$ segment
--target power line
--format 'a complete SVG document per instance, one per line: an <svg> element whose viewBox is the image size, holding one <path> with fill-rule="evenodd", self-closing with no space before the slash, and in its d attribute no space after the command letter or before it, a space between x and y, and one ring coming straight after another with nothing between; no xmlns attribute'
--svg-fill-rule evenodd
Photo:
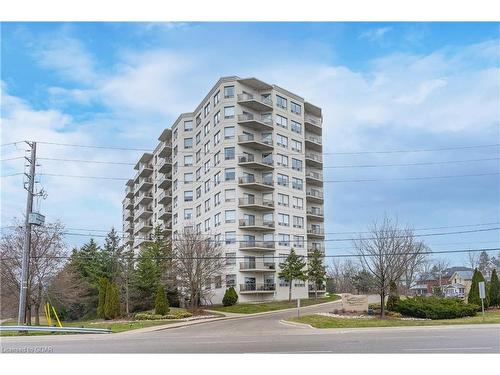
<svg viewBox="0 0 500 375"><path fill-rule="evenodd" d="M13 161L11 160L25 159L25 157L24 156L20 156L18 157L14 157L5 159L1 159L0 162Z"/></svg>
<svg viewBox="0 0 500 375"><path fill-rule="evenodd" d="M369 154L379 154L402 153L425 152L471 149L480 148L488 148L500 146L500 142L496 144L473 145L469 146L460 146L440 148L419 149L399 150L360 151L352 152L323 152L324 155L346 155ZM72 147L86 148L105 149L128 151L133 151L154 152L154 149L132 148L122 147L104 146L92 145L72 144L52 142L38 141L36 143L42 144ZM193 151L186 151L192 154Z"/></svg>
<svg viewBox="0 0 500 375"><path fill-rule="evenodd" d="M0 178L10 177L19 175L23 175L25 174L20 172L18 173L9 174L5 175L1 175Z"/></svg>
<svg viewBox="0 0 500 375"><path fill-rule="evenodd" d="M418 228L409 228L415 231L420 231L440 229L463 228L468 227L472 227L492 225L496 225L500 224L500 222L491 222L487 223L465 224L450 226L422 227ZM109 233L111 230L103 229L81 228L65 227L64 229L72 231L102 232ZM373 233L369 231L351 231L349 232L324 232L324 234L362 234ZM22 226L13 225L1 226L0 229L17 228L23 229ZM114 229L116 233L121 234L126 233L126 232Z"/></svg>
<svg viewBox="0 0 500 375"><path fill-rule="evenodd" d="M41 157L37 159L43 160L56 161L78 162L87 163L105 164L120 165L129 165L133 166L137 163L120 162L108 161L90 160L78 159L73 159L53 158Z"/></svg>
<svg viewBox="0 0 500 375"><path fill-rule="evenodd" d="M484 249L470 249L448 250L427 251L417 252L396 253L368 254L362 256L363 257L372 257L390 255L421 255L442 254L461 253L486 252L499 251L500 248L486 248ZM167 256L158 256L149 258L159 260L193 260L216 259L248 259L244 256L224 257L223 256L217 257L189 257ZM340 254L330 255L324 254L323 258L360 258L361 256L356 254ZM73 255L61 255L59 256L32 256L31 259L71 259ZM130 260L135 260L139 259L139 256L132 256L122 255L117 257L117 259ZM263 255L261 256L255 256L255 259L268 259L272 257ZM0 260L18 259L20 257L1 257ZM277 255L279 256L272 256L273 259L284 259L287 257ZM79 259L94 259L94 257L80 256ZM308 255L298 255L301 257L307 259L311 257Z"/></svg>
<svg viewBox="0 0 500 375"><path fill-rule="evenodd" d="M15 142L5 143L0 145L0 147L6 147L4 146L14 145L25 142L26 141L17 141Z"/></svg>

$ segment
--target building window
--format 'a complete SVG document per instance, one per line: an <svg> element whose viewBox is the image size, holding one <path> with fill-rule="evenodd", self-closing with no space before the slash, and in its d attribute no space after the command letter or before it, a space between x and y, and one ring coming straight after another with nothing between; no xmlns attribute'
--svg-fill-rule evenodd
<svg viewBox="0 0 500 375"><path fill-rule="evenodd" d="M228 288L232 287L236 287L236 275L234 274L229 274L231 275L226 275L226 287Z"/></svg>
<svg viewBox="0 0 500 375"><path fill-rule="evenodd" d="M298 209L303 209L303 198L297 197L293 197L293 208Z"/></svg>
<svg viewBox="0 0 500 375"><path fill-rule="evenodd" d="M278 95L276 95L276 103L278 107L285 109L287 109L287 99Z"/></svg>
<svg viewBox="0 0 500 375"><path fill-rule="evenodd" d="M184 149L192 149L193 147L193 139L191 138L184 138Z"/></svg>
<svg viewBox="0 0 500 375"><path fill-rule="evenodd" d="M200 198L202 194L201 189L201 187L198 187L196 190L196 199Z"/></svg>
<svg viewBox="0 0 500 375"><path fill-rule="evenodd" d="M210 141L209 141L205 143L204 146L204 152L206 156L209 152L210 150Z"/></svg>
<svg viewBox="0 0 500 375"><path fill-rule="evenodd" d="M196 135L196 145L198 145L201 141L201 131L199 131Z"/></svg>
<svg viewBox="0 0 500 375"><path fill-rule="evenodd" d="M303 228L304 224L304 218L302 217L297 216L293 216L293 227L296 228Z"/></svg>
<svg viewBox="0 0 500 375"><path fill-rule="evenodd" d="M220 213L218 213L214 215L214 227L216 227L220 225L221 224L220 217L221 216Z"/></svg>
<svg viewBox="0 0 500 375"><path fill-rule="evenodd" d="M236 211L234 210L226 210L225 213L225 223L235 223L236 221Z"/></svg>
<svg viewBox="0 0 500 375"><path fill-rule="evenodd" d="M292 101L291 102L290 109L292 113L294 113L300 115L301 113L301 105L296 103Z"/></svg>
<svg viewBox="0 0 500 375"><path fill-rule="evenodd" d="M204 182L204 192L207 193L210 191L210 180L208 180Z"/></svg>
<svg viewBox="0 0 500 375"><path fill-rule="evenodd" d="M209 232L211 228L210 227L210 218L207 218L204 222L204 226L205 232Z"/></svg>
<svg viewBox="0 0 500 375"><path fill-rule="evenodd" d="M298 134L302 134L302 127L301 123L297 122L292 120L291 123L291 131L296 133Z"/></svg>
<svg viewBox="0 0 500 375"><path fill-rule="evenodd" d="M184 166L193 166L193 155L185 155L184 158Z"/></svg>
<svg viewBox="0 0 500 375"><path fill-rule="evenodd" d="M220 276L215 276L214 279L215 288L218 289L218 288L222 288L222 277Z"/></svg>
<svg viewBox="0 0 500 375"><path fill-rule="evenodd" d="M235 159L235 148L233 147L228 147L224 149L225 156L225 160L231 160Z"/></svg>
<svg viewBox="0 0 500 375"><path fill-rule="evenodd" d="M294 247L303 248L304 246L304 237L302 236L296 236L296 235L292 238L294 238Z"/></svg>
<svg viewBox="0 0 500 375"><path fill-rule="evenodd" d="M220 184L221 180L221 172L217 172L214 176L214 186L216 186Z"/></svg>
<svg viewBox="0 0 500 375"><path fill-rule="evenodd" d="M236 263L236 253L232 252L230 253L226 253L226 265L235 265Z"/></svg>
<svg viewBox="0 0 500 375"><path fill-rule="evenodd" d="M214 166L218 165L220 162L220 151L219 151L215 154L214 155Z"/></svg>
<svg viewBox="0 0 500 375"><path fill-rule="evenodd" d="M197 169L195 173L196 179L196 181L199 181L201 177L201 167Z"/></svg>
<svg viewBox="0 0 500 375"><path fill-rule="evenodd" d="M187 220L191 220L192 218L192 208L187 208L185 209L184 210L184 219Z"/></svg>
<svg viewBox="0 0 500 375"><path fill-rule="evenodd" d="M226 168L225 171L225 181L234 181L235 179L235 168Z"/></svg>
<svg viewBox="0 0 500 375"><path fill-rule="evenodd" d="M193 201L193 191L184 191L184 201L186 202Z"/></svg>
<svg viewBox="0 0 500 375"><path fill-rule="evenodd" d="M214 116L214 126L216 126L220 121L220 111L218 111Z"/></svg>
<svg viewBox="0 0 500 375"><path fill-rule="evenodd" d="M220 141L220 131L218 131L218 132L214 134L214 146L216 146Z"/></svg>
<svg viewBox="0 0 500 375"><path fill-rule="evenodd" d="M173 132L173 139L176 140L177 140L178 136L178 132L177 127Z"/></svg>
<svg viewBox="0 0 500 375"><path fill-rule="evenodd" d="M234 96L234 86L225 86L224 89L224 98L233 98Z"/></svg>
<svg viewBox="0 0 500 375"><path fill-rule="evenodd" d="M204 136L205 136L209 133L210 129L210 124L208 121L208 123L204 125Z"/></svg>
<svg viewBox="0 0 500 375"><path fill-rule="evenodd" d="M207 103L205 107L204 108L204 117L206 118L210 112L210 103Z"/></svg>
<svg viewBox="0 0 500 375"><path fill-rule="evenodd" d="M205 212L208 212L210 209L210 198L208 199L204 202L204 206Z"/></svg>
<svg viewBox="0 0 500 375"><path fill-rule="evenodd" d="M201 124L201 114L199 114L196 118L196 124L197 126Z"/></svg>
<svg viewBox="0 0 500 375"><path fill-rule="evenodd" d="M234 202L236 197L236 190L234 189L226 189L225 192L225 202Z"/></svg>
<svg viewBox="0 0 500 375"><path fill-rule="evenodd" d="M303 180L299 178L293 177L292 180L292 188L298 190L303 190Z"/></svg>
<svg viewBox="0 0 500 375"><path fill-rule="evenodd" d="M290 242L290 236L287 234L278 234L278 244L281 246L289 246Z"/></svg>
<svg viewBox="0 0 500 375"><path fill-rule="evenodd" d="M289 182L289 177L286 175L281 174L277 174L277 184L281 186L288 186Z"/></svg>
<svg viewBox="0 0 500 375"><path fill-rule="evenodd" d="M293 158L292 159L292 169L298 171L302 171L302 167L303 163L302 160L297 159Z"/></svg>
<svg viewBox="0 0 500 375"><path fill-rule="evenodd" d="M218 92L214 95L213 99L214 101L214 107L219 103L220 99L220 91L216 91Z"/></svg>
<svg viewBox="0 0 500 375"><path fill-rule="evenodd" d="M210 170L210 161L208 161L204 163L204 170L205 174L209 172Z"/></svg>
<svg viewBox="0 0 500 375"><path fill-rule="evenodd" d="M288 148L288 139L287 137L280 134L277 134L276 137L277 145L284 148Z"/></svg>
<svg viewBox="0 0 500 375"><path fill-rule="evenodd" d="M198 163L201 159L201 150L198 150L196 153L196 162Z"/></svg>
<svg viewBox="0 0 500 375"><path fill-rule="evenodd" d="M196 208L196 217L200 217L201 215L201 205L198 205Z"/></svg>
<svg viewBox="0 0 500 375"><path fill-rule="evenodd" d="M185 121L184 124L184 131L189 132L187 131L192 131L193 129L193 121L191 120L187 121Z"/></svg>
<svg viewBox="0 0 500 375"><path fill-rule="evenodd" d="M233 127L225 127L224 130L224 139L234 139L235 137L235 128Z"/></svg>
<svg viewBox="0 0 500 375"><path fill-rule="evenodd" d="M214 197L214 206L218 206L220 203L220 197L221 193L219 192L215 194Z"/></svg>
<svg viewBox="0 0 500 375"><path fill-rule="evenodd" d="M193 182L193 173L191 172L187 173L184 173L184 184L192 184Z"/></svg>
<svg viewBox="0 0 500 375"><path fill-rule="evenodd" d="M278 204L279 206L288 207L289 205L289 196L284 194L278 193Z"/></svg>
<svg viewBox="0 0 500 375"><path fill-rule="evenodd" d="M295 140L292 139L291 141L291 145L292 151L302 152L302 142Z"/></svg>
<svg viewBox="0 0 500 375"><path fill-rule="evenodd" d="M284 155L280 154L277 154L276 157L276 162L277 166L281 166L288 167L288 157Z"/></svg>
<svg viewBox="0 0 500 375"><path fill-rule="evenodd" d="M228 244L232 244L236 243L236 232L234 231L227 231L229 232L225 232L225 243Z"/></svg>
<svg viewBox="0 0 500 375"><path fill-rule="evenodd" d="M286 129L288 127L287 118L279 115L276 115L276 124L281 127Z"/></svg>
<svg viewBox="0 0 500 375"><path fill-rule="evenodd" d="M278 213L278 225L282 226L286 226L288 227L290 225L289 220L289 215L287 214Z"/></svg>
<svg viewBox="0 0 500 375"><path fill-rule="evenodd" d="M225 119L229 119L234 118L235 113L234 106L230 106L228 107L224 107L224 117Z"/></svg>

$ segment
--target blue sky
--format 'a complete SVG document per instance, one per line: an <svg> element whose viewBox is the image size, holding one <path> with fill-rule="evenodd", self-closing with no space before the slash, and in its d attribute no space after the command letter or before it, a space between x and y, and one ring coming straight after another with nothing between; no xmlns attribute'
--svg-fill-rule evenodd
<svg viewBox="0 0 500 375"><path fill-rule="evenodd" d="M66 143L152 149L163 128L169 127L179 113L192 110L221 75L254 76L289 89L323 108L325 153L440 148L499 143L500 93L499 71L500 47L499 25L494 23L2 23L2 143L28 139ZM395 180L355 183L326 183L326 233L362 231L375 219L387 214L417 228L449 226L499 222L499 175L428 180ZM409 163L499 158L499 147L433 152L349 155L329 154L325 156L325 180L378 179L490 173L499 173L499 160L401 167L337 168L350 165ZM49 194L40 207L49 220L61 219L69 228L107 229L113 226L121 229L121 203L123 186L121 182L42 176L40 181ZM39 145L39 157L135 162L139 152L96 150ZM79 175L128 177L132 175L131 167L41 160L41 172ZM429 237L425 240L435 250L492 247L500 246L499 231ZM25 209L21 175L2 179L2 225L8 225L13 216L20 217ZM349 242L328 241L328 254L344 253L352 247ZM2 163L2 175L23 171L22 159ZM23 145L2 148L2 159L23 155ZM418 232L454 231L496 227L490 225ZM88 238L68 236L68 244L77 245ZM327 239L345 238L346 234L328 234ZM452 263L460 263L467 256L455 255Z"/></svg>

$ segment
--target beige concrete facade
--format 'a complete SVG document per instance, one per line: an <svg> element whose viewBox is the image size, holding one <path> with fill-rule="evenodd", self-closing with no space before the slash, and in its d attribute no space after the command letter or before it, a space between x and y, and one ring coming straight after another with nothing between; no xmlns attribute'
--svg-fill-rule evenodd
<svg viewBox="0 0 500 375"><path fill-rule="evenodd" d="M175 235L190 226L222 243L222 251L227 260L227 265L221 276L206 286L212 290L211 303L220 303L227 287L235 286L241 302L288 298L288 286L278 278L279 263L294 248L298 254L305 255L314 248L324 249L324 231L322 155L322 110L302 98L275 85L271 85L254 78L225 77L220 79L194 111L180 115L171 128L164 131L154 152L144 154L135 166L136 176L128 181L123 206L124 231L128 236L128 244L136 249L152 235L153 228L158 225ZM296 283L293 289L293 298L307 298L309 291L307 283Z"/></svg>

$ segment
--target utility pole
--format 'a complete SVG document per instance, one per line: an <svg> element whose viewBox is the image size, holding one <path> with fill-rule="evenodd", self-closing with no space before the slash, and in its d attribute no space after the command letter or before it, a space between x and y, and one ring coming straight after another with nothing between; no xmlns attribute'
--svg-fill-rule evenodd
<svg viewBox="0 0 500 375"><path fill-rule="evenodd" d="M19 309L18 314L18 325L24 325L26 322L26 311L28 290L30 247L31 243L31 229L30 216L32 212L35 180L36 152L36 142L26 142L31 148L31 154L29 159L26 158L30 164L29 167L27 193L28 191L27 197L25 221L25 237L23 246L22 263L22 267L20 289Z"/></svg>

